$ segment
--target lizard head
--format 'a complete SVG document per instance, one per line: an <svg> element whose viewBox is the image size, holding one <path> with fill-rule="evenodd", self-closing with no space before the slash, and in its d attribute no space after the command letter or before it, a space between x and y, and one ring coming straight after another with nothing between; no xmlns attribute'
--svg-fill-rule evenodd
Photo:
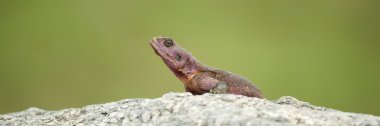
<svg viewBox="0 0 380 126"><path fill-rule="evenodd" d="M173 39L166 37L155 37L150 43L151 46L157 55L161 57L164 62L175 75L182 80L187 78L187 76L196 72L196 59L188 52L182 48L177 44L175 42Z"/></svg>

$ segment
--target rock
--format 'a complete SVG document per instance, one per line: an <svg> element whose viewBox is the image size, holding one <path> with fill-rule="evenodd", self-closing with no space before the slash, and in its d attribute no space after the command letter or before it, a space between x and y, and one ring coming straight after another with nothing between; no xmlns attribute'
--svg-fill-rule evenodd
<svg viewBox="0 0 380 126"><path fill-rule="evenodd" d="M196 95L194 96L189 93L166 93L163 97L154 99L129 99L103 104L95 105L91 105L81 108L73 108L56 111L47 111L37 108L33 108L20 112L0 115L0 126L27 125L37 125L41 126L60 125L74 125L78 126L97 125L143 125L147 126L164 125L192 125L203 126L246 125L250 126L263 125L271 126L302 125L319 125L323 126L336 125L369 126L380 126L380 117L364 114L350 113L322 107L314 106L306 102L299 101L295 98L288 96L282 97L275 102L264 99L253 98L238 95L222 94L217 95L213 94Z"/></svg>

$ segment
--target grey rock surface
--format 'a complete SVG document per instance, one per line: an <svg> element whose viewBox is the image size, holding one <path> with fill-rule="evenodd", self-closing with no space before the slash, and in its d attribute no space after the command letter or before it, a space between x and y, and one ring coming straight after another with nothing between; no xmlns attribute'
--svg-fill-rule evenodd
<svg viewBox="0 0 380 126"><path fill-rule="evenodd" d="M174 125L209 126L237 125L258 126L266 126L306 125L318 125L322 126L339 125L366 126L380 126L380 117L364 114L351 113L310 105L309 103L300 101L295 98L288 96L281 97L276 101L247 97L238 95L220 94L219 95L211 94L198 95L194 96L189 93L166 93L163 97L154 99L129 99L103 104L91 105L81 108L73 108L56 111L47 111L37 108L33 108L20 112L0 115L0 126L27 125L29 126L60 125L91 126L120 125L141 125L145 126L166 125L170 126Z"/></svg>

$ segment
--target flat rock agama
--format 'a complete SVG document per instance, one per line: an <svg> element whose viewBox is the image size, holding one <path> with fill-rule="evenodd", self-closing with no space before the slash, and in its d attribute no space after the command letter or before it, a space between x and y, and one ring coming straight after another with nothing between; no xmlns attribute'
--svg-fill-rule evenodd
<svg viewBox="0 0 380 126"><path fill-rule="evenodd" d="M171 71L175 74L177 78L181 80L183 83L187 92L190 92L195 95L198 95L206 93L222 94L225 93L241 95L252 97L263 98L263 97L259 89L255 86L250 81L239 75L226 71L217 69L203 65L192 56L191 53L180 47L173 39L166 37L156 37L149 43L157 55L161 57L163 61Z"/></svg>

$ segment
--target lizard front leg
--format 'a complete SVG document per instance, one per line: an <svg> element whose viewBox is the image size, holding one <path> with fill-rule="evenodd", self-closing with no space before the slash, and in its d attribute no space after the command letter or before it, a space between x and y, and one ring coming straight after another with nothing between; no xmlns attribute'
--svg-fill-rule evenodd
<svg viewBox="0 0 380 126"><path fill-rule="evenodd" d="M221 94L228 93L228 90L229 86L225 83L218 80L208 75L210 74L206 73L198 73L194 75L193 75L188 86L189 91L193 93L194 94L201 94L206 93Z"/></svg>
<svg viewBox="0 0 380 126"><path fill-rule="evenodd" d="M221 83L218 83L215 87L210 90L210 93L217 94L224 94L228 93L229 86L225 83L223 82L219 82Z"/></svg>

